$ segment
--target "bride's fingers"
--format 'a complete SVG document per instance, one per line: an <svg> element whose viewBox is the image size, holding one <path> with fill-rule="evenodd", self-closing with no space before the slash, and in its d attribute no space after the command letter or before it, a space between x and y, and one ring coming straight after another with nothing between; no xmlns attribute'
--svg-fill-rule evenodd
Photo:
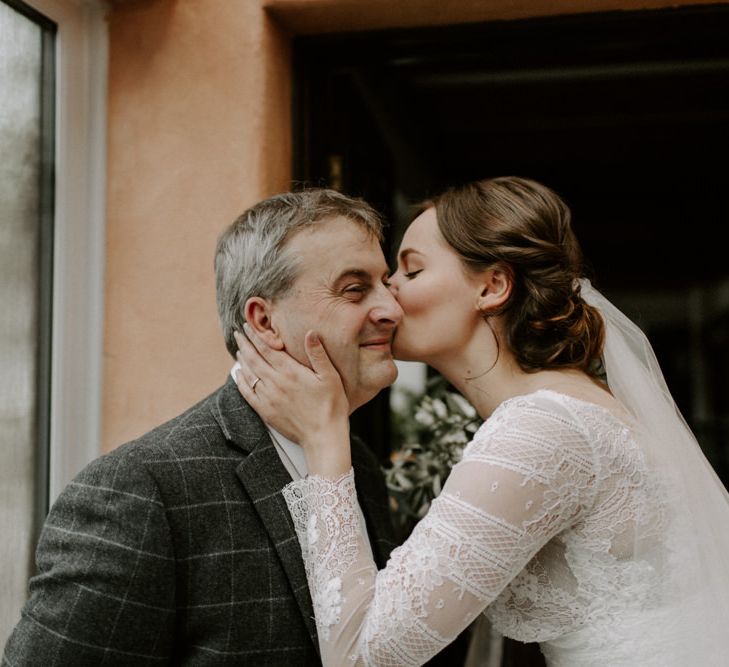
<svg viewBox="0 0 729 667"><path fill-rule="evenodd" d="M236 331L234 335L238 348L236 358L242 366L245 366L249 371L257 376L263 376L271 373L272 367L258 351L246 336Z"/></svg>
<svg viewBox="0 0 729 667"><path fill-rule="evenodd" d="M270 367L261 362L268 371L268 376L263 370L259 376L254 370L245 366L244 362L239 362L239 367L235 372L235 380L239 391L243 397L249 404L254 405L262 416L269 410L278 410L283 398L277 385L275 376L272 376Z"/></svg>
<svg viewBox="0 0 729 667"><path fill-rule="evenodd" d="M250 370L242 359L240 353L236 353L236 357L238 361L238 366L234 373L236 384L252 385L256 378L257 377L254 372Z"/></svg>
<svg viewBox="0 0 729 667"><path fill-rule="evenodd" d="M265 359L260 353L251 340L252 334L251 329L244 324L244 334L238 331L234 331L233 334L237 344L239 352L242 354L246 362L254 362L255 359L260 359L261 361L265 361Z"/></svg>
<svg viewBox="0 0 729 667"><path fill-rule="evenodd" d="M277 415L285 412L286 396L280 392L274 378L270 377L264 378L253 374L250 369L242 367L235 370L235 379L238 390L244 400L255 409L261 418L265 420L272 419ZM270 366L265 367L270 371Z"/></svg>
<svg viewBox="0 0 729 667"><path fill-rule="evenodd" d="M253 374L240 363L240 368L236 369L234 374L237 387L244 399L250 404L256 400L256 391L259 387L262 380Z"/></svg>
<svg viewBox="0 0 729 667"><path fill-rule="evenodd" d="M255 370L265 366L270 366L272 365L254 344L251 339L254 335L251 328L244 325L244 330L248 333L242 333L238 331L234 331L234 335L240 355L242 355L242 362L248 365L251 369ZM259 340L259 347L265 347L265 344Z"/></svg>
<svg viewBox="0 0 729 667"><path fill-rule="evenodd" d="M253 329L249 324L245 323L243 325L244 334L242 338L247 340L255 352L271 366L274 368L280 368L286 361L288 357L287 353L271 348Z"/></svg>
<svg viewBox="0 0 729 667"><path fill-rule="evenodd" d="M239 332L235 331L234 336L239 349L236 353L236 358L240 367L243 369L245 378L250 386L258 378L269 380L276 378L276 370L261 356L253 345L247 338Z"/></svg>
<svg viewBox="0 0 729 667"><path fill-rule="evenodd" d="M320 338L316 332L309 330L305 336L305 350L310 363L313 370L317 376L324 377L336 371L328 355Z"/></svg>

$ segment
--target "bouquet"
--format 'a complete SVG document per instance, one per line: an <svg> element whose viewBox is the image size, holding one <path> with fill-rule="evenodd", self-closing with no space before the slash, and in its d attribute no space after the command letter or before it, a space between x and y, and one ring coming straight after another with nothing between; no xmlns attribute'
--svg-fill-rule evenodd
<svg viewBox="0 0 729 667"><path fill-rule="evenodd" d="M462 396L451 388L440 375L429 382L424 393L419 395L401 389L402 395L392 413L393 439L393 450L389 466L384 470L386 482L399 529L407 535L428 510L432 501L440 492L453 466L460 460L465 446L472 438L482 421L470 403Z"/></svg>

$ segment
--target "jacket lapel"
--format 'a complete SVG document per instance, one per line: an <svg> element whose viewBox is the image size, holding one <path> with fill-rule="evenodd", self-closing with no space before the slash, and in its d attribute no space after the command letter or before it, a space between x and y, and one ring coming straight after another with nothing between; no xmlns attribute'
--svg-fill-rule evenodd
<svg viewBox="0 0 729 667"><path fill-rule="evenodd" d="M291 517L280 490L292 480L281 460L261 419L241 397L234 381L230 377L219 393L213 407L213 414L228 440L248 454L235 472L238 476L271 538L288 579L314 645L319 650L314 614L299 544ZM382 472L362 443L355 439L352 443L352 459L359 503L364 515L373 552L378 568L383 568L395 543Z"/></svg>
<svg viewBox="0 0 729 667"><path fill-rule="evenodd" d="M288 579L314 645L319 650L313 609L299 544L291 517L280 490L292 479L283 465L265 426L256 413L243 401L233 381L230 378L219 394L213 412L227 439L249 454L238 467L236 473L252 501L253 505L270 536Z"/></svg>

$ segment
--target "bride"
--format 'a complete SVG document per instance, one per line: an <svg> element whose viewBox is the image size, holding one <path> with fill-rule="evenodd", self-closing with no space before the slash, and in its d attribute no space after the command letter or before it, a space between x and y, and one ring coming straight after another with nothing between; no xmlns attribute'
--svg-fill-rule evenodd
<svg viewBox="0 0 729 667"><path fill-rule="evenodd" d="M582 255L570 225L570 210L553 191L529 179L506 177L476 182L448 191L426 205L404 235L390 287L405 313L392 344L396 358L426 362L442 374L472 403L484 421L428 512L379 573L363 543L348 442L348 408L339 377L314 331L305 338L311 369L282 352L270 349L248 327L240 340L238 387L244 397L266 421L303 447L311 474L283 489L296 528L315 610L322 660L325 665L420 665L429 660L483 612L502 635L539 644L549 666L729 665L729 642L724 626L729 615L729 498L675 407L646 338L582 277Z"/></svg>

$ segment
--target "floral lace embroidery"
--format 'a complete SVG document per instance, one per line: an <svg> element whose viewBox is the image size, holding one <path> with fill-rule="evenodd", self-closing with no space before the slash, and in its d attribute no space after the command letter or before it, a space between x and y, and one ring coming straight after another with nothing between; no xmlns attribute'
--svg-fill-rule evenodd
<svg viewBox="0 0 729 667"><path fill-rule="evenodd" d="M290 511L301 547L319 633L327 640L330 627L339 622L342 608L342 576L351 566L358 554L357 538L359 534L359 520L356 511L356 491L352 469L347 473L334 481L317 476L311 476L288 484L282 491Z"/></svg>
<svg viewBox="0 0 729 667"><path fill-rule="evenodd" d="M323 664L395 666L424 664L484 611L500 633L525 641L540 641L551 665L616 664L642 641L636 620L660 615L665 606L657 594L659 583L673 569L661 485L650 474L628 427L602 408L551 392L539 392L503 403L466 448L442 492L405 544L394 551L386 568L378 573L362 546L352 471L334 482L314 476L289 484L284 491L301 544L318 627Z"/></svg>

